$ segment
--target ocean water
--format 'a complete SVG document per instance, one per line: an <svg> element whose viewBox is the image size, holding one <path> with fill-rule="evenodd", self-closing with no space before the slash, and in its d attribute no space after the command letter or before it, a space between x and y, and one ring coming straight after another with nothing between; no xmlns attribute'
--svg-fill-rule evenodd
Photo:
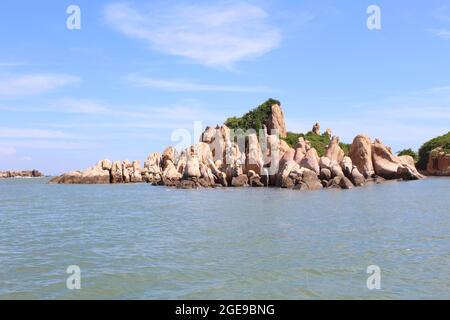
<svg viewBox="0 0 450 320"><path fill-rule="evenodd" d="M430 178L414 182L394 182L346 191L332 190L306 192L263 188L192 190L178 190L144 184L114 185L49 185L46 179L0 180L0 299L432 299L450 299L450 178ZM67 268L72 264L81 268L81 290L70 290L66 288ZM366 284L370 264L380 267L381 290L369 290Z"/></svg>

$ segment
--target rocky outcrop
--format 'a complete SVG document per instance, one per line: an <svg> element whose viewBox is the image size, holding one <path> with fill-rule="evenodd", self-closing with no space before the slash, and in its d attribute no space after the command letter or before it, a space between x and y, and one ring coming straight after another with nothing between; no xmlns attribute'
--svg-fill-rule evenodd
<svg viewBox="0 0 450 320"><path fill-rule="evenodd" d="M285 122L284 115L280 105L276 104L275 104L271 106L271 111L269 119L267 120L265 124L269 133L273 130L277 130L281 138L285 138L287 136L287 132Z"/></svg>
<svg viewBox="0 0 450 320"><path fill-rule="evenodd" d="M416 170L415 166L411 164L411 159L404 157L398 157L392 154L392 151L386 146L378 139L376 139L372 146L372 160L376 174L381 177L387 179L392 179L415 180L423 178L423 176Z"/></svg>
<svg viewBox="0 0 450 320"><path fill-rule="evenodd" d="M111 183L111 171L112 163L108 160L101 160L94 166L87 169L83 171L78 171L70 172L54 178L50 180L50 183L67 184L107 184Z"/></svg>
<svg viewBox="0 0 450 320"><path fill-rule="evenodd" d="M317 123L315 123L312 129L312 132L317 135L320 135L321 134L320 129L320 125L317 121Z"/></svg>
<svg viewBox="0 0 450 320"><path fill-rule="evenodd" d="M29 178L42 177L43 175L40 171L36 170L25 170L23 171L0 171L0 179L3 178Z"/></svg>
<svg viewBox="0 0 450 320"><path fill-rule="evenodd" d="M243 134L243 130L232 131L227 125L218 125L214 127L207 127L200 137L199 142L183 150L177 150L173 147L166 148L162 153L151 153L146 159L142 169L140 161L116 161L102 160L94 166L83 171L70 172L51 180L52 183L131 183L147 182L156 185L162 185L184 189L215 187L258 187L271 186L299 190L316 190L324 188L350 189L373 183L379 183L385 179L396 179L411 180L423 178L415 169L414 160L408 156L394 156L389 148L376 139L373 144L367 136L359 135L354 139L347 157L341 146L339 137L333 135L322 157L309 141L300 135L295 146L291 147L280 137L287 136L282 109L278 104L272 104L269 117L260 133L248 132ZM430 169L448 166L448 158L443 157L440 152L435 152L430 162ZM320 135L320 127L318 123L312 128L315 134ZM270 134L272 129L276 129L280 136ZM257 121L259 113L255 111L253 115ZM329 139L325 135L319 139ZM234 124L230 119L229 126ZM263 110L269 110L267 105ZM313 141L316 147L318 141Z"/></svg>
<svg viewBox="0 0 450 320"><path fill-rule="evenodd" d="M340 141L339 137L335 136L333 136L329 144L325 153L325 156L330 159L333 163L337 163L337 164L341 163L345 155L345 153L339 145Z"/></svg>
<svg viewBox="0 0 450 320"><path fill-rule="evenodd" d="M437 148L432 150L429 155L427 166L426 174L436 176L450 176L450 154L445 152L441 146Z"/></svg>
<svg viewBox="0 0 450 320"><path fill-rule="evenodd" d="M370 138L364 135L357 135L354 139L352 144L350 148L349 155L353 163L358 169L359 172L364 175L365 178L368 178L375 174L375 173L372 161L372 144Z"/></svg>

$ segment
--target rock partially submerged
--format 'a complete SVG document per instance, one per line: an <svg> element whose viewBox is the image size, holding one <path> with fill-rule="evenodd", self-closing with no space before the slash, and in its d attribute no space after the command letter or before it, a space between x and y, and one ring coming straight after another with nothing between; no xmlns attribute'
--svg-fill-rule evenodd
<svg viewBox="0 0 450 320"><path fill-rule="evenodd" d="M390 179L415 180L423 177L416 169L412 158L408 156L396 156L377 138L373 143L368 136L359 135L354 139L347 157L341 146L339 136L333 136L325 150L324 156L320 157L309 141L300 136L294 149L279 137L286 133L283 114L280 105L273 105L262 134L258 135L252 132L239 137L225 125L207 127L200 137L199 142L179 152L173 147L166 148L162 153L152 153L146 158L143 169L139 161L117 161L101 160L95 166L82 171L77 171L64 174L51 180L50 183L77 183L82 184L135 183L143 182L180 188L221 187L255 187L270 186L300 190L316 190L324 188L350 189ZM314 127L316 135L320 133L320 128L317 123ZM277 129L272 132L267 129ZM268 134L273 132L281 134Z"/></svg>

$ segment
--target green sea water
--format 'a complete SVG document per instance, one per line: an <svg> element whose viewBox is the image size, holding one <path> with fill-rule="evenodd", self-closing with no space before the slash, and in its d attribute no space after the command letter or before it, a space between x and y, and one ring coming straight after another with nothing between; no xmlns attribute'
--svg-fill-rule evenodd
<svg viewBox="0 0 450 320"><path fill-rule="evenodd" d="M349 190L297 191L266 188L179 190L145 184L111 185L51 185L43 178L0 180L0 299L413 299L450 299L450 178L433 178L412 182L393 182ZM66 269L72 264L81 268L81 290L68 290ZM369 290L366 285L369 265L380 266L381 290Z"/></svg>

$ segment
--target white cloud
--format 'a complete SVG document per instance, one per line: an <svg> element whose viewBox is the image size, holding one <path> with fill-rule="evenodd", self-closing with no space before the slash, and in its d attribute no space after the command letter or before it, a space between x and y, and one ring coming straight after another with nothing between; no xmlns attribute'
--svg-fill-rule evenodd
<svg viewBox="0 0 450 320"><path fill-rule="evenodd" d="M168 4L160 5L154 4L146 10L139 10L124 2L107 5L104 11L106 22L115 29L128 36L146 41L154 48L164 53L187 58L197 63L209 66L230 66L237 61L265 54L278 46L281 40L280 30L271 23L271 19L268 13L258 6L245 3L172 5Z"/></svg>
<svg viewBox="0 0 450 320"><path fill-rule="evenodd" d="M5 98L10 98L37 95L48 92L67 85L79 83L80 79L71 75L57 74L28 74L24 75L0 75L0 97Z"/></svg>
<svg viewBox="0 0 450 320"><path fill-rule="evenodd" d="M1 141L4 145L14 149L18 148L26 150L33 149L38 150L45 149L66 150L97 149L103 146L102 144L94 142L82 141L77 142L56 140L38 139L39 140L31 139L25 139L23 140L7 140Z"/></svg>
<svg viewBox="0 0 450 320"><path fill-rule="evenodd" d="M108 106L101 102L94 100L87 99L65 98L56 99L50 100L43 102L33 102L33 106L31 107L28 105L0 105L0 110L14 112L37 113L63 113L86 114L96 114L109 112L111 111Z"/></svg>
<svg viewBox="0 0 450 320"><path fill-rule="evenodd" d="M220 85L201 83L185 80L169 80L141 77L133 75L126 76L126 78L131 84L137 87L149 88L153 89L176 92L235 92L240 93L263 92L268 92L272 89L262 86L248 86L226 85Z"/></svg>
<svg viewBox="0 0 450 320"><path fill-rule="evenodd" d="M428 31L432 33L436 36L445 39L450 39L450 27L448 24L450 21L450 10L448 6L444 5L439 7L434 11L434 17L437 22L442 25L445 25L445 27L428 29Z"/></svg>
<svg viewBox="0 0 450 320"><path fill-rule="evenodd" d="M429 31L433 33L435 36L446 39L450 39L450 30L444 29L429 29Z"/></svg>
<svg viewBox="0 0 450 320"><path fill-rule="evenodd" d="M61 131L47 130L38 129L20 128L10 128L0 127L0 138L8 138L21 139L25 138L38 139L60 139L73 138L73 136L67 134Z"/></svg>
<svg viewBox="0 0 450 320"><path fill-rule="evenodd" d="M12 156L16 154L16 149L14 147L6 146L0 146L0 157Z"/></svg>
<svg viewBox="0 0 450 320"><path fill-rule="evenodd" d="M108 107L101 103L96 101L85 99L80 99L64 98L55 101L51 103L53 111L55 111L71 113L92 114L102 113L111 111Z"/></svg>

